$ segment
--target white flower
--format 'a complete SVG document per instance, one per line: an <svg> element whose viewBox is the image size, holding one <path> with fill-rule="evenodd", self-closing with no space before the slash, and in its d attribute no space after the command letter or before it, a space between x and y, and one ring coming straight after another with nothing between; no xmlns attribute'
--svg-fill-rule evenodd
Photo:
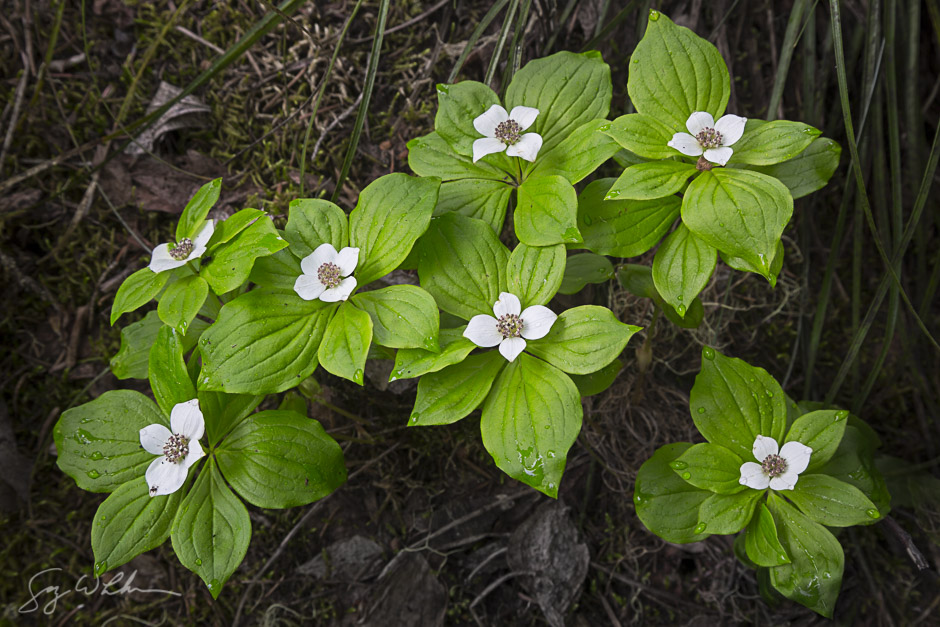
<svg viewBox="0 0 940 627"><path fill-rule="evenodd" d="M533 124L539 113L538 109L522 106L515 106L509 114L501 105L492 105L487 111L474 119L473 124L476 130L486 137L473 141L473 163L487 155L504 151L509 156L520 157L531 162L535 160L542 145L541 135L534 133L521 133Z"/></svg>
<svg viewBox="0 0 940 627"><path fill-rule="evenodd" d="M149 266L153 272L157 273L183 266L190 260L198 258L207 251L206 245L214 232L214 221L209 219L194 239L185 238L177 243L163 243L154 248Z"/></svg>
<svg viewBox="0 0 940 627"><path fill-rule="evenodd" d="M531 306L522 311L519 298L511 293L502 292L493 307L495 317L483 314L474 316L470 321L463 335L480 347L490 347L499 345L499 351L511 363L526 347L525 339L534 340L544 337L550 330L557 317L549 308L539 305Z"/></svg>
<svg viewBox="0 0 940 627"><path fill-rule="evenodd" d="M669 146L688 156L703 156L708 161L724 166L732 156L733 150L730 146L737 142L743 134L747 119L739 116L729 114L724 116L716 122L711 114L704 112L693 112L687 121L686 126L690 133L676 133L668 143Z"/></svg>
<svg viewBox="0 0 940 627"><path fill-rule="evenodd" d="M798 442L786 442L781 449L774 438L757 435L752 450L754 457L761 463L745 462L740 466L741 476L738 483L754 489L762 490L769 487L774 490L792 490L797 482L799 474L806 470L813 449Z"/></svg>
<svg viewBox="0 0 940 627"><path fill-rule="evenodd" d="M140 441L143 448L147 451L158 456L149 466L145 474L151 497L170 494L178 490L185 481L189 468L205 454L198 440L203 436L205 424L203 415L199 407L198 398L185 402L176 404L171 411L170 421L172 431L161 424L152 424L140 430Z"/></svg>
<svg viewBox="0 0 940 627"><path fill-rule="evenodd" d="M302 274L295 280L294 290L303 300L313 300L318 298L325 302L336 302L346 300L358 285L356 279L350 276L358 264L359 248L345 247L339 253L330 243L324 243L301 261Z"/></svg>

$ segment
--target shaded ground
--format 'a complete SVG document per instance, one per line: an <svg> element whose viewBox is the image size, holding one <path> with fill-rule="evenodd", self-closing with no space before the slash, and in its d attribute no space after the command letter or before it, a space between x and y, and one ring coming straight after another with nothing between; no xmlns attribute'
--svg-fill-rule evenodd
<svg viewBox="0 0 940 627"><path fill-rule="evenodd" d="M501 475L481 446L477 414L447 428L405 429L414 389L362 389L318 371L324 394L309 410L344 446L351 480L333 496L313 506L284 511L250 509L254 534L247 558L214 603L199 578L180 567L167 544L122 568L135 587L175 591L178 596L136 591L109 597L76 579L91 572L90 524L103 495L84 493L54 467L51 428L63 410L120 386L106 367L119 346L119 330L107 324L116 286L149 258L143 244L165 241L191 192L212 176L225 175L222 212L254 205L284 218L289 200L300 195L300 160L312 99L353 2L310 3L296 14L297 25L280 26L198 92L186 126L163 135L142 157L118 156L93 172L122 142L100 140L143 116L161 81L183 87L264 14L256 3L122 3L112 0L78 3L16 1L0 17L0 127L4 141L0 166L0 245L4 290L0 313L0 448L4 466L0 595L4 619L47 624L101 624L110 619L187 624L434 624L541 625L556 618L538 606L567 592L576 600L567 624L813 624L826 622L792 602L771 606L759 597L754 574L735 560L728 537L683 547L667 545L647 532L636 518L631 499L636 470L658 445L696 437L686 404L703 342L768 369L795 396L822 400L845 351L883 271L854 208L839 249L830 249L840 205L854 187L846 177L848 155L828 188L799 202L785 238L786 264L777 288L722 266L704 294L706 325L692 332L657 323L650 369L640 373L634 356L643 334L627 346L624 371L609 392L585 400L585 425L568 461L557 509L545 497ZM430 130L436 105L433 85L445 80L490 1L447 2L393 2L370 114L339 204L351 208L360 189L380 174L407 170L405 142ZM937 503L897 509L886 523L841 534L848 562L836 619L845 624L932 624L940 601ZM899 330L885 352L885 365L860 414L878 430L889 453L937 473L939 363L902 306ZM731 111L763 118L776 71L790 2L663 2L658 8L718 44L734 77ZM331 194L338 178L356 111L376 17L376 3L366 2L353 23L311 130L304 196ZM937 119L937 30L911 17L909 3L902 3L899 40L921 67L916 73L899 72L905 164L900 200L910 208ZM822 6L801 30L817 42L817 59L799 47L783 99L783 117L810 122L846 146L834 75L827 12ZM564 16L565 3L533 2L523 51L526 59L560 49L580 50L620 8L583 0ZM873 143L862 147L879 225L891 224L883 148L892 88L882 80L872 105ZM906 286L936 336L938 311L929 289L937 241L935 205L928 205L928 218L906 268L913 277ZM626 111L626 58L639 38L646 2L595 45L614 70L614 116ZM843 5L854 110L862 110L865 34L882 32L859 1ZM813 381L807 384L806 352L824 264L832 254L840 257ZM609 305L623 321L650 327L652 307L609 284L560 301L563 306L591 302ZM849 408L880 352L888 318L878 316L859 363L836 399ZM565 575L587 574L582 587L541 577L534 538L558 537L569 551L553 548ZM481 80L502 23L498 18L476 44L458 78ZM925 555L930 569L919 573L907 552L903 529ZM52 567L33 582L32 591L60 585L30 605L30 577Z"/></svg>

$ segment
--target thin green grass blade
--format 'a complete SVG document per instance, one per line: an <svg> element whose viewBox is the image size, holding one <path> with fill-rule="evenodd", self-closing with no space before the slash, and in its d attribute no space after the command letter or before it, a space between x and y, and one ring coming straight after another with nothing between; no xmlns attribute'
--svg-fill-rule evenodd
<svg viewBox="0 0 940 627"><path fill-rule="evenodd" d="M617 15L606 23L606 25L600 30L587 42L581 47L581 53L593 49L600 43L606 40L612 34L619 24L629 17L633 13L634 13L640 4L639 0L631 0L628 5L619 11Z"/></svg>
<svg viewBox="0 0 940 627"><path fill-rule="evenodd" d="M569 0L559 17L558 22L558 26L552 33L548 40L542 53L544 57L549 54L553 48L558 35L561 31L563 26L568 20L574 8L577 4L579 0Z"/></svg>
<svg viewBox="0 0 940 627"><path fill-rule="evenodd" d="M786 82L793 54L799 40L800 27L803 22L803 17L806 12L808 0L797 0L791 10L780 53L777 69L768 107L766 119L770 121L776 119Z"/></svg>
<svg viewBox="0 0 940 627"><path fill-rule="evenodd" d="M497 0L484 16L472 33L463 49L447 79L447 83L453 83L462 67L472 50L484 31L508 3L509 0Z"/></svg>
<svg viewBox="0 0 940 627"><path fill-rule="evenodd" d="M507 15L502 26L483 81L485 85L492 87L492 83L498 64L500 56L508 38L509 30L513 22L514 17L519 5L519 0L511 0ZM502 86L504 92L507 85Z"/></svg>

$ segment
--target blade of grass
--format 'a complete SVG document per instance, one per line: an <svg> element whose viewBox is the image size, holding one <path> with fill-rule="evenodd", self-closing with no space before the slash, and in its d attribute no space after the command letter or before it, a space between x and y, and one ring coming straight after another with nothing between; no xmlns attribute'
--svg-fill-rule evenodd
<svg viewBox="0 0 940 627"><path fill-rule="evenodd" d="M772 121L776 118L794 51L799 41L800 26L803 22L803 17L806 12L808 0L796 0L791 10L780 53L779 61L769 102L766 120Z"/></svg>
<svg viewBox="0 0 940 627"><path fill-rule="evenodd" d="M561 31L564 24L568 19L579 0L569 0L558 19L558 26L554 30L548 40L543 51L543 55L548 55L551 51L554 45L558 35Z"/></svg>
<svg viewBox="0 0 940 627"><path fill-rule="evenodd" d="M381 0L378 11L378 15L372 48L366 70L366 77L363 89L362 102L358 111L340 175L337 181L331 200L335 202L340 194L358 148L358 145L370 102L381 54L381 48L384 37L385 28L390 2L389 0Z"/></svg>
<svg viewBox="0 0 940 627"><path fill-rule="evenodd" d="M66 2L64 0L60 0L57 5L55 19L46 50L43 63L38 70L38 74L33 94L29 101L28 108L31 109L35 106L44 83L45 77L54 54L60 31Z"/></svg>
<svg viewBox="0 0 940 627"><path fill-rule="evenodd" d="M503 75L502 85L507 86L516 72L517 72L521 64L523 38L528 20L528 17L531 6L531 0L523 0L522 8L520 12L514 29L513 38L510 48L510 61L507 65Z"/></svg>
<svg viewBox="0 0 940 627"><path fill-rule="evenodd" d="M460 70L471 52L474 46L481 36L484 31L508 3L509 0L497 0L484 16L478 24L467 41L451 72L448 77L447 83L453 83Z"/></svg>
<svg viewBox="0 0 940 627"><path fill-rule="evenodd" d="M604 41L611 35L618 25L630 16L637 8L640 3L638 0L631 0L626 7L625 7L600 30L587 42L581 47L581 53L593 49L600 43Z"/></svg>
<svg viewBox="0 0 940 627"><path fill-rule="evenodd" d="M492 87L492 83L502 51L508 37L509 30L519 5L519 0L511 0L507 15L502 26L483 81L485 85ZM503 89L506 89L504 84Z"/></svg>

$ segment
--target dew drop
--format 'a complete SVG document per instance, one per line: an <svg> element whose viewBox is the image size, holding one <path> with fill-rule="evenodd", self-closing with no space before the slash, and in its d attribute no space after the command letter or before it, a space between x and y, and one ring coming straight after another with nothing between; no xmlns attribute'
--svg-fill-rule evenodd
<svg viewBox="0 0 940 627"><path fill-rule="evenodd" d="M773 391L767 390L765 392L768 397L772 398L774 395Z"/></svg>
<svg viewBox="0 0 940 627"><path fill-rule="evenodd" d="M789 557L785 554L782 553L778 555L778 562L781 564L785 564L789 562Z"/></svg>
<svg viewBox="0 0 940 627"><path fill-rule="evenodd" d="M706 523L702 522L701 522L694 528L693 533L698 534L700 534L704 532L706 528Z"/></svg>
<svg viewBox="0 0 940 627"><path fill-rule="evenodd" d="M420 413L416 412L411 415L410 420L413 423L417 423L420 417Z"/></svg>
<svg viewBox="0 0 940 627"><path fill-rule="evenodd" d="M843 410L836 412L835 416L837 420L842 420L847 418L848 416L848 412L844 410Z"/></svg>
<svg viewBox="0 0 940 627"><path fill-rule="evenodd" d="M361 369L357 369L354 374L353 377L353 381L361 385L363 384L363 370Z"/></svg>
<svg viewBox="0 0 940 627"><path fill-rule="evenodd" d="M100 477L100 473L96 470L92 469L87 472L87 476L91 478L92 479L96 479Z"/></svg>
<svg viewBox="0 0 940 627"><path fill-rule="evenodd" d="M715 354L713 349L710 347L704 347L703 350L703 357L710 360L714 359Z"/></svg>
<svg viewBox="0 0 940 627"><path fill-rule="evenodd" d="M97 578L104 573L107 569L107 561L101 561L94 564L94 573Z"/></svg>
<svg viewBox="0 0 940 627"><path fill-rule="evenodd" d="M586 215L584 216L583 217L583 221L585 225L590 226L592 223L592 219L590 216Z"/></svg>
<svg viewBox="0 0 940 627"><path fill-rule="evenodd" d="M215 590L220 587L220 582L216 579L212 579L207 585L209 589L214 591Z"/></svg>
<svg viewBox="0 0 940 627"><path fill-rule="evenodd" d="M563 234L563 238L567 241L576 242L581 239L579 231L574 227L569 227Z"/></svg>
<svg viewBox="0 0 940 627"><path fill-rule="evenodd" d="M682 477L681 478L685 480L689 480L691 478L691 474L688 472L683 472L680 476Z"/></svg>
<svg viewBox="0 0 940 627"><path fill-rule="evenodd" d="M650 21L658 21L660 14L657 10L653 10L651 8L649 16Z"/></svg>
<svg viewBox="0 0 940 627"><path fill-rule="evenodd" d="M698 411L699 414L704 414L706 410L704 407L699 407L697 411Z"/></svg>
<svg viewBox="0 0 940 627"><path fill-rule="evenodd" d="M676 311L680 316L684 316L686 312L686 306L681 304L680 304L676 307Z"/></svg>
<svg viewBox="0 0 940 627"><path fill-rule="evenodd" d="M201 566L202 564L202 560L197 558L195 561L195 563L197 566Z"/></svg>
<svg viewBox="0 0 940 627"><path fill-rule="evenodd" d="M94 451L89 457L91 460L98 461L103 459L103 454L98 451Z"/></svg>
<svg viewBox="0 0 940 627"><path fill-rule="evenodd" d="M875 519L879 518L880 517L880 513L875 509L868 509L866 513L870 518Z"/></svg>
<svg viewBox="0 0 940 627"><path fill-rule="evenodd" d="M684 469L688 467L688 464L684 462L680 461L676 460L678 461L674 461L669 464L673 469L680 470Z"/></svg>
<svg viewBox="0 0 940 627"><path fill-rule="evenodd" d="M614 199L620 196L621 192L617 190L611 190L606 194L605 199L605 200L609 200Z"/></svg>

